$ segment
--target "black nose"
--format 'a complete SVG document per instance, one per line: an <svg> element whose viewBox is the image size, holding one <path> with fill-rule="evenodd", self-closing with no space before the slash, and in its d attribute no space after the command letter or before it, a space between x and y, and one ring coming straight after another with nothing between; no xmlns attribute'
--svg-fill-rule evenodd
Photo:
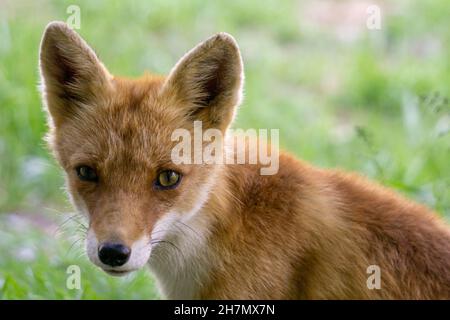
<svg viewBox="0 0 450 320"><path fill-rule="evenodd" d="M99 247L98 254L99 258L101 262L112 267L122 266L127 262L129 258L131 253L131 249L119 243L104 243Z"/></svg>

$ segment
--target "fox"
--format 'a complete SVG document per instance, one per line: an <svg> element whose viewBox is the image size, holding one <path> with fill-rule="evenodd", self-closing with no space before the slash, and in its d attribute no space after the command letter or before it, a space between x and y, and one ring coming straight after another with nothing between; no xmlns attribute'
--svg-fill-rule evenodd
<svg viewBox="0 0 450 320"><path fill-rule="evenodd" d="M228 133L242 101L244 77L243 60L236 40L228 33L217 33L187 52L166 76L148 73L137 79L113 76L86 42L64 22L55 21L47 24L40 44L39 59L42 99L48 122L47 141L50 149L65 175L69 197L77 211L87 219L86 250L89 260L109 275L123 276L146 266L155 278L161 297L168 299L450 299L450 228L436 212L360 175L336 169L322 169L307 163L286 152L280 152L278 172L270 175L260 175L261 163L175 163L170 154L176 144L171 135L180 127L192 133L194 121L201 121L204 129L217 129L224 137L219 142L223 152L233 158L246 151L227 149ZM371 285L372 270L378 272L378 286Z"/></svg>

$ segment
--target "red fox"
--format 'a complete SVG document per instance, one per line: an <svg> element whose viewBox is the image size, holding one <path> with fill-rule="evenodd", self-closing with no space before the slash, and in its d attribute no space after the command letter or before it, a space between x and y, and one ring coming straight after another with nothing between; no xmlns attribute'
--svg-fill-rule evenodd
<svg viewBox="0 0 450 320"><path fill-rule="evenodd" d="M173 132L180 128L193 132L194 121L201 121L204 129L216 129L224 135L220 145L228 157L236 157L240 151L227 148L228 131L241 101L244 77L240 51L233 37L225 33L216 34L185 54L167 76L146 75L136 80L112 76L81 37L63 22L51 22L45 30L40 49L40 69L43 99L48 115L49 132L47 138L54 155L66 174L70 197L75 206L90 221L86 244L89 260L109 274L121 276L148 265L163 296L172 299L450 299L450 229L434 212L362 177L344 172L316 168L285 153L279 154L279 168L277 174L261 175L261 164L212 163L176 164L170 155L177 142L172 139ZM378 271L379 283L374 287L370 285L371 270Z"/></svg>

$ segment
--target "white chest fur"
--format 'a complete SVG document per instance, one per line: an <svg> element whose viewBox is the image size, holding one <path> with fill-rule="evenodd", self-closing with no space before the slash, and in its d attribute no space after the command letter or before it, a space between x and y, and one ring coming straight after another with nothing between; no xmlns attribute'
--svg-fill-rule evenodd
<svg viewBox="0 0 450 320"><path fill-rule="evenodd" d="M209 273L211 266L211 255L207 243L209 232L207 217L200 210L192 215L182 215L177 213L171 212L167 214L156 224L152 234L153 242L162 241L153 245L149 263L150 268L155 276L160 290L164 297L170 299L195 299L199 296L202 285L208 281Z"/></svg>

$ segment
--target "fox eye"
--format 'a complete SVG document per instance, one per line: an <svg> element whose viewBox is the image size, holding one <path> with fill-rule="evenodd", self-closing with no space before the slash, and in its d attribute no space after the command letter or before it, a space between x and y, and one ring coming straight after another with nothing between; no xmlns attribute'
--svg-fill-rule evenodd
<svg viewBox="0 0 450 320"><path fill-rule="evenodd" d="M92 168L88 166L83 165L78 167L77 166L76 171L78 176L80 180L94 182L98 181L98 177L96 171Z"/></svg>
<svg viewBox="0 0 450 320"><path fill-rule="evenodd" d="M155 185L157 188L164 189L172 189L176 187L179 183L181 179L181 175L177 172L172 170L164 170L159 173L156 182L155 180Z"/></svg>

